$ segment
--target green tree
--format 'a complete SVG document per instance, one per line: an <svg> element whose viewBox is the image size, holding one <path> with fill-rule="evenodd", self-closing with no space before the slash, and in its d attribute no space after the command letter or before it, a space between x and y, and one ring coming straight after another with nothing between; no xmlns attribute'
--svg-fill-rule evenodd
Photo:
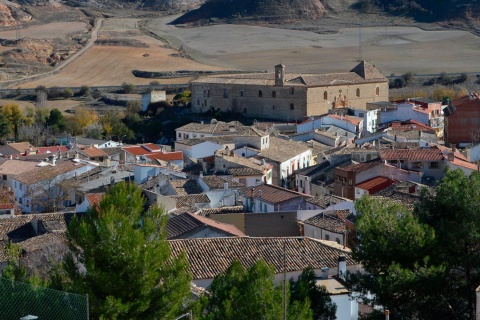
<svg viewBox="0 0 480 320"><path fill-rule="evenodd" d="M435 244L435 232L431 227L419 221L417 217L403 206L387 199L381 200L375 199L365 196L356 202L355 206L357 214L356 227L359 236L356 245L353 249L353 257L363 265L365 273L357 273L349 275L349 280L354 290L360 294L365 302L373 306L382 306L390 310L394 319L438 319L448 317L448 312L444 303L444 296L439 295L445 285L444 277L446 269L444 264L430 258Z"/></svg>
<svg viewBox="0 0 480 320"><path fill-rule="evenodd" d="M82 85L79 91L79 95L82 96L83 96L87 97L91 95L91 89L90 87L86 85Z"/></svg>
<svg viewBox="0 0 480 320"><path fill-rule="evenodd" d="M325 287L316 285L316 276L314 270L310 267L305 269L304 269L296 281L292 279L290 281L290 303L292 304L296 302L301 303L307 301L310 303L310 307L313 312L313 319L318 320L332 320L336 319L336 312L337 306L332 302L329 294Z"/></svg>
<svg viewBox="0 0 480 320"><path fill-rule="evenodd" d="M7 137L10 132L9 125L5 117L1 112L0 115L0 139Z"/></svg>
<svg viewBox="0 0 480 320"><path fill-rule="evenodd" d="M475 289L480 282L480 172L474 171L470 176L466 176L460 169L452 170L447 169L445 175L433 194L424 193L417 211L421 221L431 226L435 232L435 243L431 255L435 258L432 262L445 264L447 269L445 277L442 282L444 302L451 311L451 318L464 319L475 319Z"/></svg>
<svg viewBox="0 0 480 320"><path fill-rule="evenodd" d="M274 282L274 267L266 264L263 260L258 260L252 267L245 269L238 260L234 260L226 272L215 277L210 287L210 294L207 299L203 302L206 306L204 312L199 316L203 319L216 320L224 319L229 320L271 319L274 320L281 319L283 315L283 302L282 287L275 287ZM288 313L292 312L289 318L302 319L311 319L312 316L308 301L302 304L296 303L290 306ZM289 290L287 290L286 301L289 301Z"/></svg>
<svg viewBox="0 0 480 320"><path fill-rule="evenodd" d="M109 190L97 207L90 209L82 219L74 218L68 227L67 236L72 254L68 255L63 264L61 271L54 274L52 282L57 288L70 289L74 292L89 295L90 314L92 319L173 319L182 313L190 293L190 276L185 256L173 257L168 243L165 238L165 227L167 216L157 206L144 211L145 200L140 189L136 185L122 182L116 185Z"/></svg>
<svg viewBox="0 0 480 320"><path fill-rule="evenodd" d="M123 92L127 94L134 93L136 89L135 85L131 83L124 82L123 84L122 82L122 88Z"/></svg>
<svg viewBox="0 0 480 320"><path fill-rule="evenodd" d="M61 111L57 109L52 109L50 112L49 116L47 119L47 125L51 127L54 131L55 132L61 132L65 130L66 126L66 121Z"/></svg>
<svg viewBox="0 0 480 320"><path fill-rule="evenodd" d="M63 94L64 98L68 99L73 97L74 93L72 89L70 88L65 88L63 92Z"/></svg>
<svg viewBox="0 0 480 320"><path fill-rule="evenodd" d="M12 103L8 103L0 107L0 111L9 125L10 128L10 132L14 133L15 138L16 142L18 138L18 129L21 124L24 123L25 119L23 112L19 106L19 105Z"/></svg>

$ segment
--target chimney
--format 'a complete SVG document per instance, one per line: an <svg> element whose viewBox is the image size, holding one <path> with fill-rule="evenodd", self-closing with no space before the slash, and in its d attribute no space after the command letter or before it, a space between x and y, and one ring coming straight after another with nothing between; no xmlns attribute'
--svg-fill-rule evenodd
<svg viewBox="0 0 480 320"><path fill-rule="evenodd" d="M451 146L452 152L456 152L456 144L451 144Z"/></svg>
<svg viewBox="0 0 480 320"><path fill-rule="evenodd" d="M346 259L345 255L340 255L338 259L338 274L339 278L344 279L346 274L347 269L346 268Z"/></svg>
<svg viewBox="0 0 480 320"><path fill-rule="evenodd" d="M259 190L258 193L258 197L261 198L263 197L263 190Z"/></svg>
<svg viewBox="0 0 480 320"><path fill-rule="evenodd" d="M229 186L229 183L228 182L224 182L224 190L228 190Z"/></svg>
<svg viewBox="0 0 480 320"><path fill-rule="evenodd" d="M448 152L447 155L447 160L450 161L454 161L454 153L452 152Z"/></svg>
<svg viewBox="0 0 480 320"><path fill-rule="evenodd" d="M328 267L324 267L320 270L322 270L322 279L328 279L329 268Z"/></svg>
<svg viewBox="0 0 480 320"><path fill-rule="evenodd" d="M56 164L56 160L55 155L52 159L52 163L54 167Z"/></svg>
<svg viewBox="0 0 480 320"><path fill-rule="evenodd" d="M10 154L9 159L12 160L13 158L12 154L11 156Z"/></svg>
<svg viewBox="0 0 480 320"><path fill-rule="evenodd" d="M199 178L203 178L203 171L200 171L199 174Z"/></svg>

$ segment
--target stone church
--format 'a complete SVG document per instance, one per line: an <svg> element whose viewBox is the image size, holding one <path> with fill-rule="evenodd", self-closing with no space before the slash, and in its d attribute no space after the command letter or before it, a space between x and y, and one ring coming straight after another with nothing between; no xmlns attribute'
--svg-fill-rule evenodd
<svg viewBox="0 0 480 320"><path fill-rule="evenodd" d="M317 74L287 74L283 65L276 65L274 73L258 73L226 75L205 76L191 82L192 88L192 111L200 113L212 110L216 111L241 113L245 117L286 121L302 121L307 117L329 113L331 109L348 106L365 110L366 102L387 101L389 97L388 86L388 80L374 67L363 60L349 72L341 73Z"/></svg>

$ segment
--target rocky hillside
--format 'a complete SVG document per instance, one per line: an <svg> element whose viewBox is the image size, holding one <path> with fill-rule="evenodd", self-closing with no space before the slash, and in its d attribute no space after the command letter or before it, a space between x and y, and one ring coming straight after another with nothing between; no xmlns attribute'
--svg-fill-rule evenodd
<svg viewBox="0 0 480 320"><path fill-rule="evenodd" d="M173 23L180 24L200 22L204 20L213 20L218 19L222 20L235 19L244 19L263 20L267 22L276 22L303 19L316 19L323 16L327 10L320 0L244 0L240 1L234 0L207 0L200 8L188 12Z"/></svg>
<svg viewBox="0 0 480 320"><path fill-rule="evenodd" d="M0 26L7 27L14 26L23 22L30 21L32 18L32 16L22 10L19 4L14 3L9 1L0 1Z"/></svg>

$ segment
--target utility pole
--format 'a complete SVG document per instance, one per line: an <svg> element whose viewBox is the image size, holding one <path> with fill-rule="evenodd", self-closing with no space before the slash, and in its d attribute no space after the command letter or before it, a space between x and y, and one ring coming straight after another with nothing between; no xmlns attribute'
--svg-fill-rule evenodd
<svg viewBox="0 0 480 320"><path fill-rule="evenodd" d="M362 27L360 24L359 29L359 61L362 61L363 60L362 49Z"/></svg>

